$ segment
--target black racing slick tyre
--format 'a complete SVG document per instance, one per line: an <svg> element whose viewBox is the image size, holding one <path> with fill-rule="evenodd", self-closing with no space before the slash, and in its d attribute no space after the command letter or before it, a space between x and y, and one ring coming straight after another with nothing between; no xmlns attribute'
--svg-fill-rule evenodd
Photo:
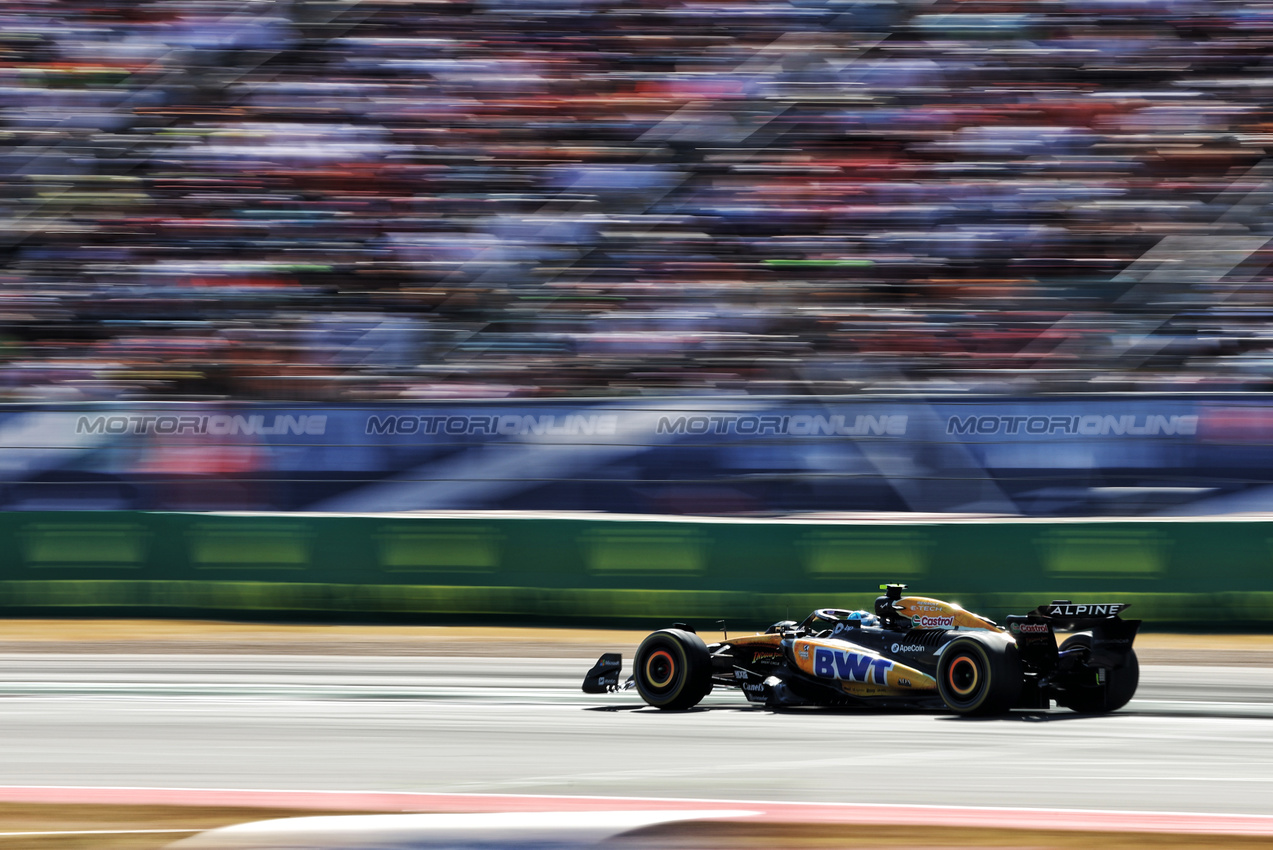
<svg viewBox="0 0 1273 850"><path fill-rule="evenodd" d="M1108 713L1124 707L1132 698L1137 690L1139 679L1139 663L1134 650L1129 650L1123 666L1115 669L1105 669L1102 682L1099 670L1086 667L1081 674L1090 681L1070 684L1057 694L1057 703L1078 713L1091 714ZM1066 639L1060 646L1060 651L1091 647L1091 636L1086 633L1077 633Z"/></svg>
<svg viewBox="0 0 1273 850"><path fill-rule="evenodd" d="M634 677L638 691L647 704L664 710L685 710L696 706L712 688L710 655L704 641L695 634L677 629L667 629L652 633L643 640L636 652Z"/></svg>
<svg viewBox="0 0 1273 850"><path fill-rule="evenodd" d="M1019 697L1023 682L1022 666L1014 644L996 640L985 640L970 635L952 640L942 651L938 667L938 688L940 696L950 710L960 715L986 715L1001 714L1011 709Z"/></svg>

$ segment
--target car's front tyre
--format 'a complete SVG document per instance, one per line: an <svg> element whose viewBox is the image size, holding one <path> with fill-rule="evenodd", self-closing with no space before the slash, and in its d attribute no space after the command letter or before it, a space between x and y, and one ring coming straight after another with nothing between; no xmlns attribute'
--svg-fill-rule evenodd
<svg viewBox="0 0 1273 850"><path fill-rule="evenodd" d="M698 635L678 629L666 629L649 634L642 642L636 652L634 677L638 692L648 705L667 710L685 710L697 705L712 688L710 655L705 643Z"/></svg>

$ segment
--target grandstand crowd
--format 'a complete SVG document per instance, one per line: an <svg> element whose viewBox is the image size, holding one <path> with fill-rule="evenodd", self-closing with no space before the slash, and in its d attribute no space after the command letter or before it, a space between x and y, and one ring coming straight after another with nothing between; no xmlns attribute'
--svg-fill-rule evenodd
<svg viewBox="0 0 1273 850"><path fill-rule="evenodd" d="M1265 389L1273 376L1272 167L1264 161L1273 135L1273 2L1214 0L115 0L4 0L0 27L0 399L12 401L204 398L347 400L701 393L1000 392Z"/></svg>

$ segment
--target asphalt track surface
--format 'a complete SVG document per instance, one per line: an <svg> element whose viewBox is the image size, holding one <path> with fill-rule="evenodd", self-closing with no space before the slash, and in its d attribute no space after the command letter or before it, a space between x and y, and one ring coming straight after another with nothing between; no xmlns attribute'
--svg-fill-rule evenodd
<svg viewBox="0 0 1273 850"><path fill-rule="evenodd" d="M634 692L597 696L581 694L578 684L589 662L576 659L193 655L11 654L0 658L0 785L432 792L451 794L580 795L619 797L1269 814L1273 797L1273 669L1263 667L1144 666L1139 694L1126 709L1110 716L1082 717L1061 709L977 721L932 713L888 713L797 709L778 713L747 705L735 691L713 693L696 711L669 714L645 707Z"/></svg>

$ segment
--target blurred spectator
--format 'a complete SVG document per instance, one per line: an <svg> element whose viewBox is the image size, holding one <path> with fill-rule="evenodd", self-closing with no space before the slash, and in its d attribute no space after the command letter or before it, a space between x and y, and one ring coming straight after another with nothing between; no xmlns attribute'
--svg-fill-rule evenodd
<svg viewBox="0 0 1273 850"><path fill-rule="evenodd" d="M661 393L982 390L1262 389L1270 383L1271 185L1273 3L1218 0L857 0L362 0L7 0L0 9L0 377L0 398L8 400L150 398L370 399Z"/></svg>

